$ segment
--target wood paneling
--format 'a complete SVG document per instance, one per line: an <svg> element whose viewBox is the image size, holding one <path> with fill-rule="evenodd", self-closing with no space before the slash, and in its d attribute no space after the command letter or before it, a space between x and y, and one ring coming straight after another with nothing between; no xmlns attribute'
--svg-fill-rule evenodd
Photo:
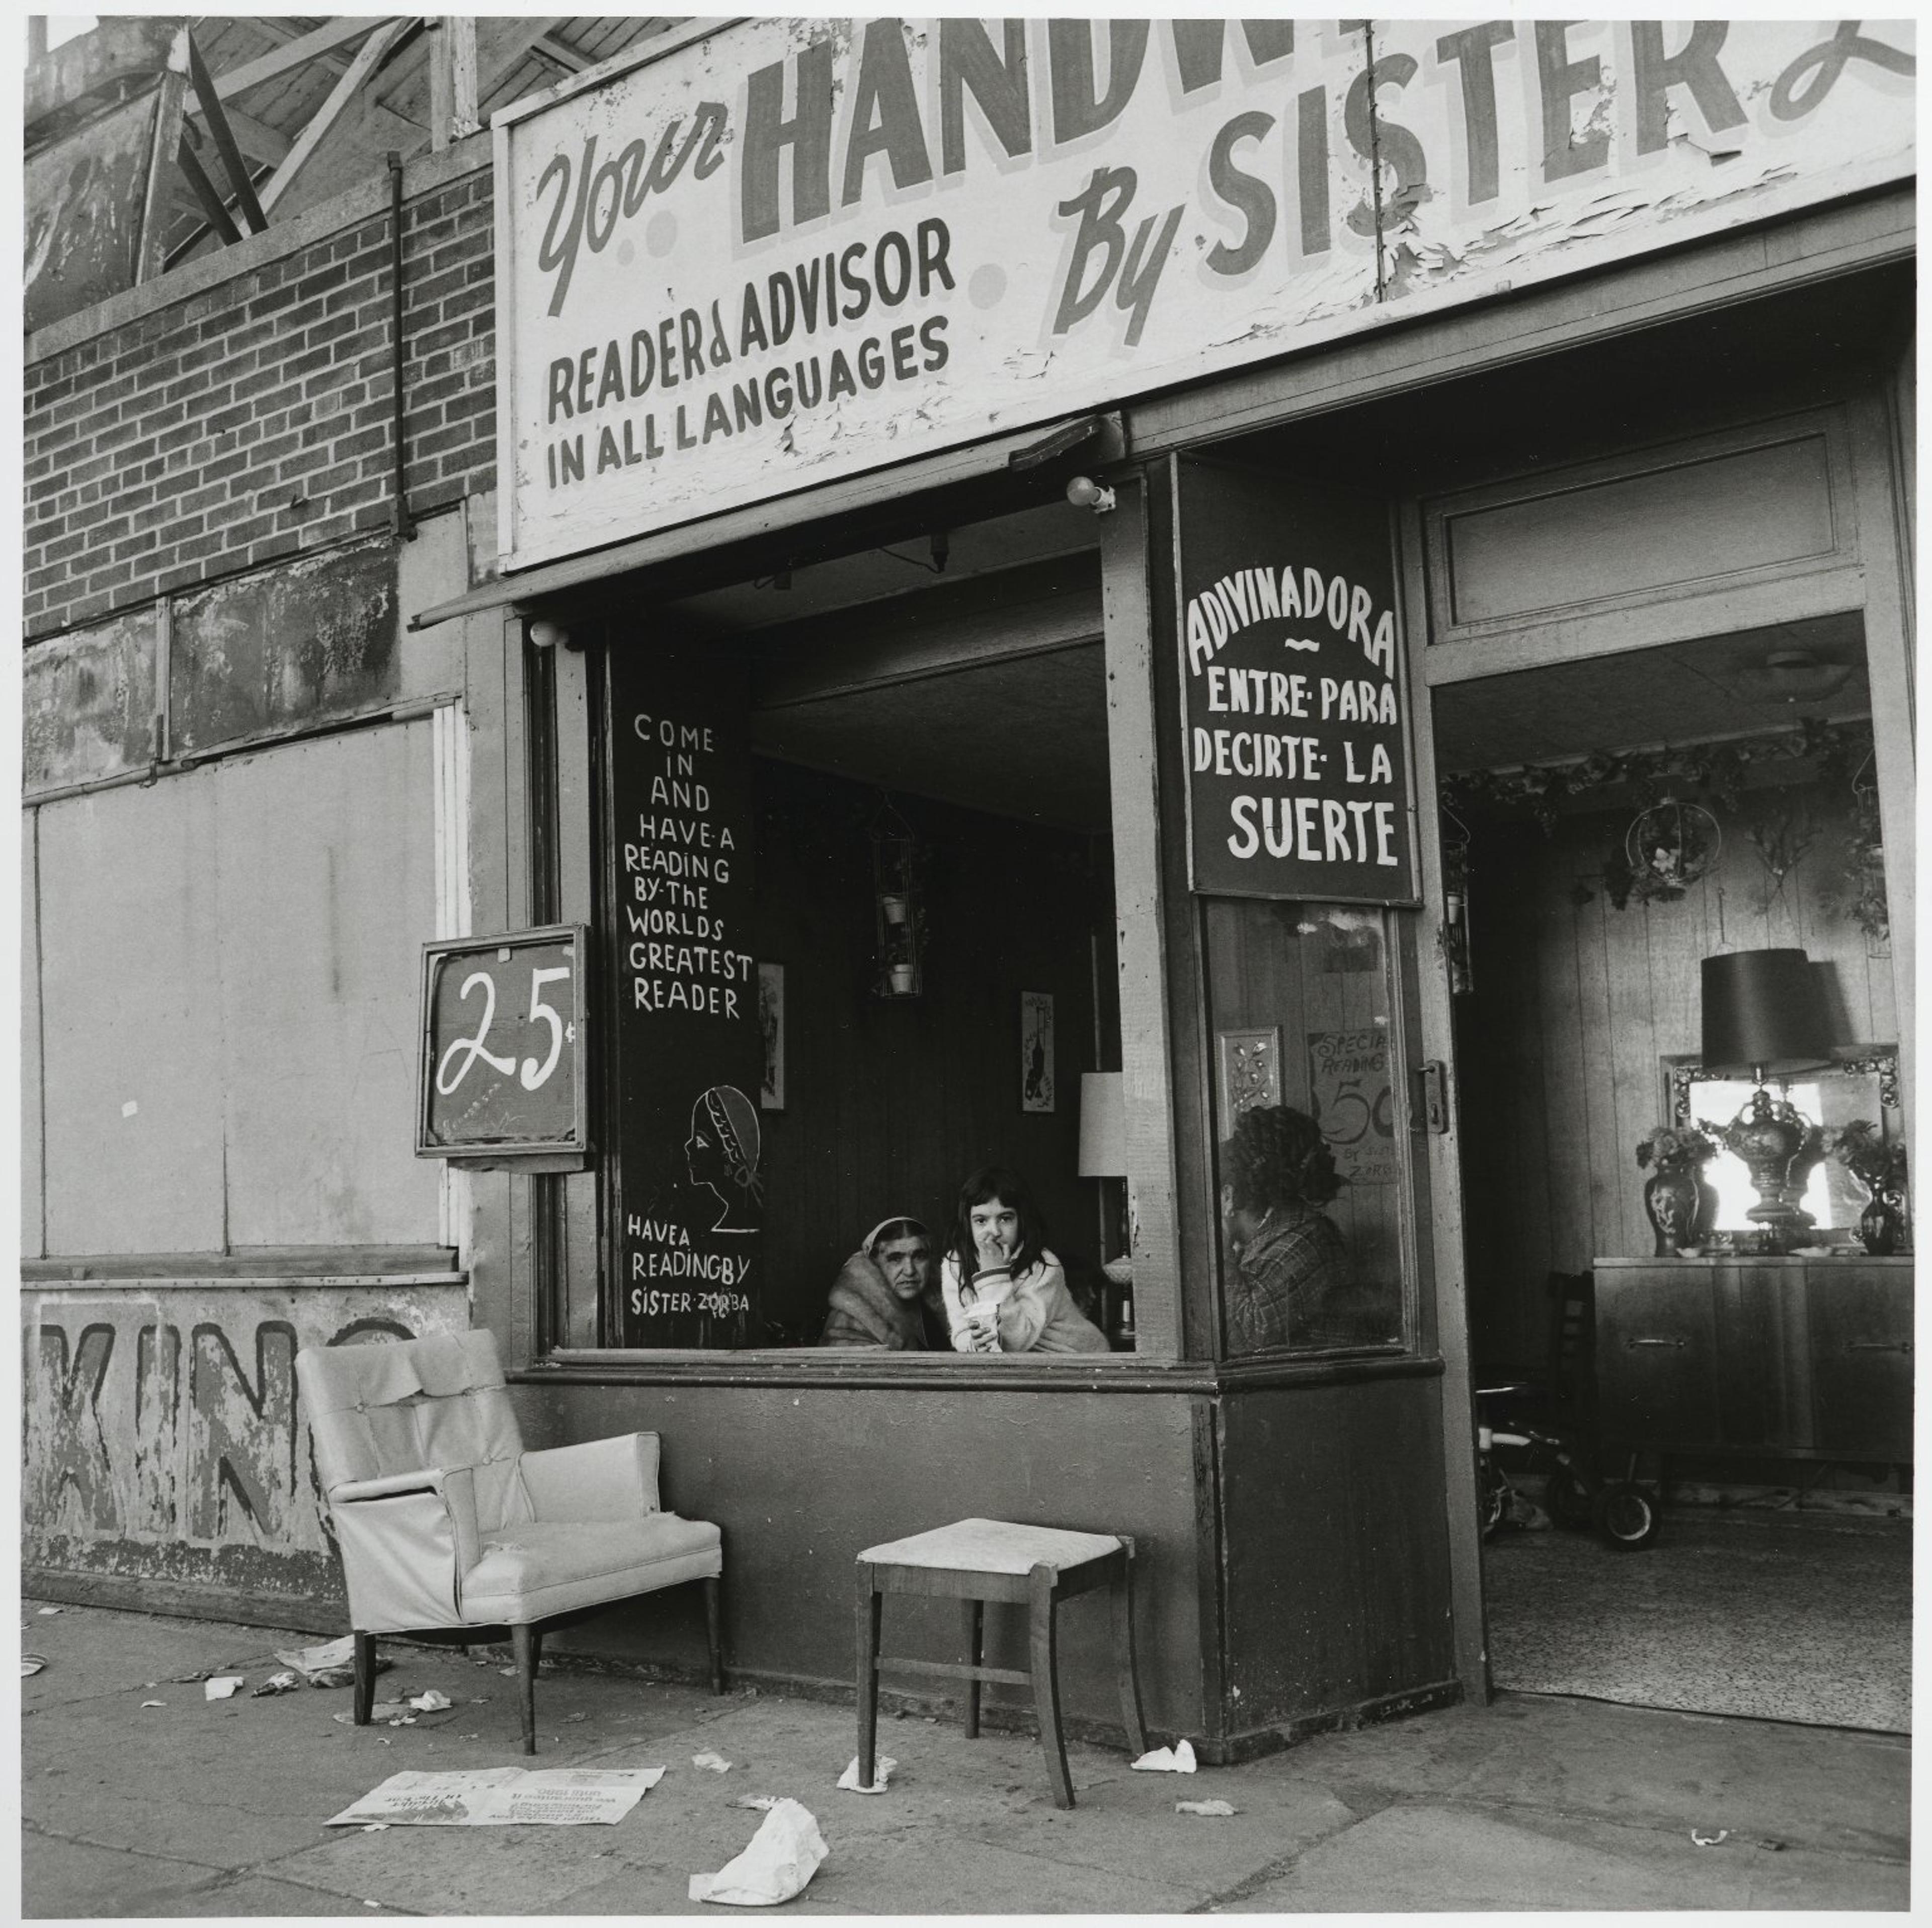
<svg viewBox="0 0 1932 1928"><path fill-rule="evenodd" d="M1680 901L1612 908L1603 885L1603 861L1628 823L1626 812L1564 817L1550 837L1528 820L1479 822L1471 850L1470 902L1476 991L1456 1000L1456 1053L1474 1345L1480 1374L1542 1369L1549 1346L1548 1274L1588 1270L1597 1255L1640 1256L1652 1249L1634 1146L1663 1117L1660 1058L1700 1049L1698 961L1718 951L1796 945L1828 967L1828 1001L1837 1042L1892 1042L1898 1033L1891 956L1828 904L1849 827L1843 798L1810 785L1780 793L1809 803L1820 831L1810 849L1776 890L1740 820L1722 811L1725 844L1719 868ZM1750 792L1746 808L1770 793Z"/></svg>
<svg viewBox="0 0 1932 1928"><path fill-rule="evenodd" d="M216 1250L223 1248L222 1075L214 935L220 928L220 891L213 861L217 774L206 770L142 789L129 787L40 808L40 875L62 883L43 894L41 931L48 1252L59 1254Z"/></svg>
<svg viewBox="0 0 1932 1928"><path fill-rule="evenodd" d="M754 765L758 827L757 955L786 967L787 1109L762 1113L766 1150L766 1312L772 1342L815 1342L837 1269L872 1225L894 1213L917 1216L943 1237L962 1177L982 1162L1010 1165L1031 1184L1062 1258L1091 1259L1096 1226L1094 1182L1076 1177L1080 1071L1118 1066L1118 1037L1108 1039L1106 1065L1093 1065L1093 938L1099 934L1102 976L1114 975L1112 862L1108 843L913 797L896 799L926 850L924 994L918 1000L881 1000L872 992L875 933L869 829L879 793L845 780L759 758ZM1057 1110L1048 1114L1020 1111L1019 992L1048 991L1055 997Z"/></svg>
<svg viewBox="0 0 1932 1928"><path fill-rule="evenodd" d="M22 817L20 852L21 966L20 1154L21 1252L23 1258L44 1255L46 1248L42 1028L38 856L38 814L30 808Z"/></svg>
<svg viewBox="0 0 1932 1928"><path fill-rule="evenodd" d="M1223 1405L1220 1456L1224 1487L1226 1660L1232 1727L1247 1731L1427 1687L1454 1675L1448 1542L1442 1498L1444 1482L1440 1382L1432 1378L1232 1396Z"/></svg>
<svg viewBox="0 0 1932 1928"><path fill-rule="evenodd" d="M427 721L316 739L164 780L40 807L42 872L64 882L46 895L39 942L44 994L46 1249L54 1255L224 1251L232 1246L428 1243L438 1237L436 1168L412 1157L418 946L432 933L435 904L430 723Z"/></svg>
<svg viewBox="0 0 1932 1928"><path fill-rule="evenodd" d="M439 1231L437 1165L410 1156L418 1048L416 1028L419 946L434 934L436 897L430 721L424 720L316 740L219 766L213 862L219 878L219 924L202 939L219 953L218 979L208 994L219 1008L229 1238L236 1246L433 1241Z"/></svg>
<svg viewBox="0 0 1932 1928"><path fill-rule="evenodd" d="M1831 553L1835 544L1831 482L1825 436L1816 432L1750 450L1720 453L1636 475L1607 478L1445 516L1443 530L1453 624L1472 624L1640 593Z"/></svg>

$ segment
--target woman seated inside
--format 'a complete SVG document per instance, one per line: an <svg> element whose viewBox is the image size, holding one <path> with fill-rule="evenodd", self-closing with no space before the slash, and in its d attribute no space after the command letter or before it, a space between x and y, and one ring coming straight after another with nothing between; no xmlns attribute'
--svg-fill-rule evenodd
<svg viewBox="0 0 1932 1928"><path fill-rule="evenodd" d="M1232 1137L1221 1145L1222 1205L1228 1251L1235 1261L1226 1292L1229 1351L1244 1353L1280 1347L1321 1348L1360 1343L1350 1304L1354 1270L1340 1231L1320 1208L1336 1196L1342 1185L1331 1152L1315 1119L1292 1106L1255 1106L1239 1115Z"/></svg>
<svg viewBox="0 0 1932 1928"><path fill-rule="evenodd" d="M828 1315L819 1343L822 1345L908 1350L938 1349L946 1327L944 1312L934 1276L933 1241L926 1227L916 1219L902 1216L887 1218L874 1227L845 1262L831 1289Z"/></svg>
<svg viewBox="0 0 1932 1928"><path fill-rule="evenodd" d="M1028 1190L1016 1174L1002 1168L988 1165L970 1174L962 1186L950 1243L941 1267L941 1290L952 1347L959 1352L1105 1353L1110 1348L1102 1333L1082 1315L1072 1297L1060 1262L1046 1246L1046 1226Z"/></svg>

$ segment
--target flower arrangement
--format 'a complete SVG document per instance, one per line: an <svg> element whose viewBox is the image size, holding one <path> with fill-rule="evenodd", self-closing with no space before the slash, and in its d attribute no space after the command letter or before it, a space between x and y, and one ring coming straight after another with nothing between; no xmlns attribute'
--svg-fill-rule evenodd
<svg viewBox="0 0 1932 1928"><path fill-rule="evenodd" d="M1700 1126L1678 1127L1660 1126L1652 1130L1636 1145L1635 1159L1640 1168L1654 1164L1659 1171L1700 1169L1716 1155L1719 1148L1716 1140Z"/></svg>
<svg viewBox="0 0 1932 1928"><path fill-rule="evenodd" d="M1826 1133L1826 1153L1852 1174L1874 1197L1900 1192L1906 1177L1906 1147L1902 1140L1886 1140L1881 1126L1870 1120L1858 1120Z"/></svg>

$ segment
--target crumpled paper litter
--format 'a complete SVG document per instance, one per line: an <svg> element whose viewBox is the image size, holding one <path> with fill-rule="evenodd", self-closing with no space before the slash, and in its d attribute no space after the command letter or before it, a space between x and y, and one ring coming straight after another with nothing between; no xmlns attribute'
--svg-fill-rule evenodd
<svg viewBox="0 0 1932 1928"><path fill-rule="evenodd" d="M695 1768L721 1774L728 1771L732 1764L713 1750L704 1750L692 1756L692 1765Z"/></svg>
<svg viewBox="0 0 1932 1928"><path fill-rule="evenodd" d="M1230 1803L1221 1799L1207 1799L1198 1801L1181 1801L1175 1804L1175 1813L1204 1816L1220 1817L1232 1816L1237 1811Z"/></svg>
<svg viewBox="0 0 1932 1928"><path fill-rule="evenodd" d="M894 1758L883 1756L875 1756L876 1780L870 1787L860 1783L860 1759L855 1755L836 1784L840 1789L868 1795L884 1794L890 1776L898 1764Z"/></svg>
<svg viewBox="0 0 1932 1928"><path fill-rule="evenodd" d="M690 1900L736 1906L764 1906L786 1902L803 1890L830 1852L814 1816L800 1803L788 1797L772 1807L745 1850L717 1873L694 1874L689 1878L688 1894Z"/></svg>
<svg viewBox="0 0 1932 1928"><path fill-rule="evenodd" d="M1165 1747L1153 1750L1132 1762L1131 1768L1136 1771L1176 1772L1191 1774L1196 1771L1196 1759L1190 1741L1184 1738L1172 1748Z"/></svg>
<svg viewBox="0 0 1932 1928"><path fill-rule="evenodd" d="M205 1699L210 1702L224 1700L232 1697L244 1683L244 1677L230 1675L211 1678L204 1683Z"/></svg>

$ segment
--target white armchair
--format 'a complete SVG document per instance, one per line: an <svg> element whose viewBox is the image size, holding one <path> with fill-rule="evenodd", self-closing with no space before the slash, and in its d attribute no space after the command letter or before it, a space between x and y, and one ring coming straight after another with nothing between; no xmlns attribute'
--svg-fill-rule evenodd
<svg viewBox="0 0 1932 1928"><path fill-rule="evenodd" d="M509 1630L518 1667L524 1752L535 1753L534 1681L544 1627L584 1616L614 1602L694 1580L704 1582L712 1691L723 1693L720 1634L721 1531L659 1509L659 1435L638 1432L545 1450L524 1451L489 1330L404 1342L305 1349L297 1355L296 1374L344 1572L354 1637L356 1722L367 1725L373 1700L377 1634L452 1632L479 1639Z"/></svg>

